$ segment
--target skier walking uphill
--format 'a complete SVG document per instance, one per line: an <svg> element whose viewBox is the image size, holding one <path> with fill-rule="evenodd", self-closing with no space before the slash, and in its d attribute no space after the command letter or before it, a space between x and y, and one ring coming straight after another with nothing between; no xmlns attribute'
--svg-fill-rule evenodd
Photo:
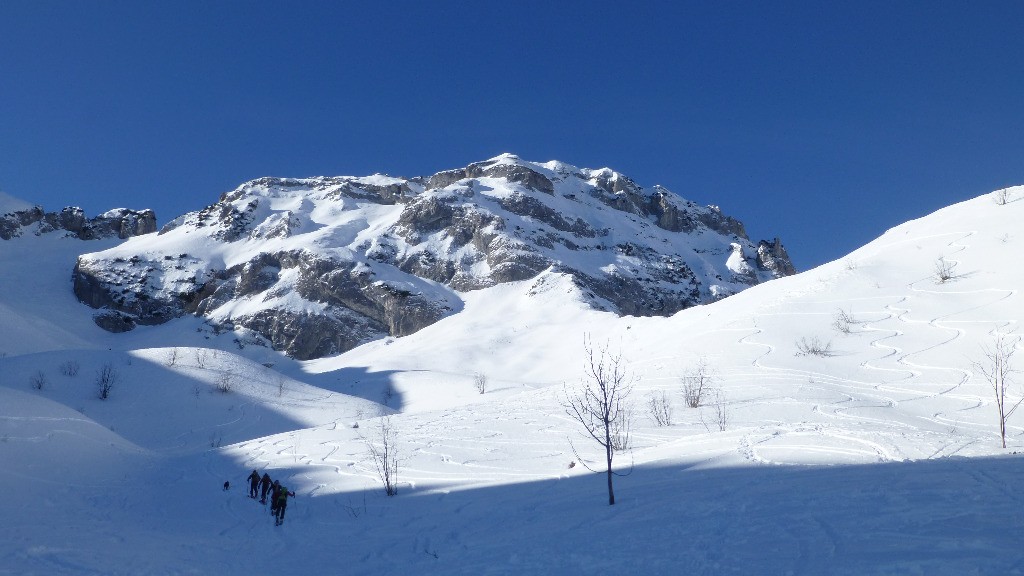
<svg viewBox="0 0 1024 576"><path fill-rule="evenodd" d="M260 481L260 477L257 470L254 469L253 471L247 478L250 482L250 498L256 499L258 486Z"/></svg>
<svg viewBox="0 0 1024 576"><path fill-rule="evenodd" d="M283 522L287 505L287 500L289 496L294 497L295 493L290 491L284 486L279 486L279 493L277 499L276 516L275 514L276 520L275 525L281 525Z"/></svg>
<svg viewBox="0 0 1024 576"><path fill-rule="evenodd" d="M278 505L278 500L280 493L280 489L281 487L279 481L275 480L271 488L271 515L276 517L276 513Z"/></svg>
<svg viewBox="0 0 1024 576"><path fill-rule="evenodd" d="M266 504L267 500L267 494L271 486L271 479L268 474L269 473L264 473L260 481L260 487L261 495L260 504Z"/></svg>

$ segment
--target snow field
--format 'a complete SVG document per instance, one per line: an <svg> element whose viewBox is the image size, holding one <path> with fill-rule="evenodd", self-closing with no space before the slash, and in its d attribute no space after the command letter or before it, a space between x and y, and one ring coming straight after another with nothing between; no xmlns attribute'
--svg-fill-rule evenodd
<svg viewBox="0 0 1024 576"><path fill-rule="evenodd" d="M336 358L297 363L200 332L186 319L124 337L69 329L52 344L30 334L22 349L11 334L2 342L13 352L0 361L0 481L19 495L0 505L14 527L0 546L0 574L585 574L603 571L655 574L1021 574L1024 570L1016 529L1021 526L1024 420L1010 418L1007 451L1000 446L991 387L970 370L994 332L1014 331L1024 310L1018 296L1024 273L1012 260L1022 246L1014 234L1024 202L997 205L983 196L898 227L840 261L666 318L620 318L582 308L571 285L555 274L464 295L465 310L408 337L373 342ZM565 392L580 385L585 337L619 350L635 379L633 449L617 456L616 505L608 507L603 476L586 471L573 450L595 465L599 454L563 408ZM725 431L709 426L712 406L690 409L681 403L679 377L703 356L713 368L729 419ZM385 414L397 429L401 461L398 496L385 497L365 444ZM255 467L296 490L283 526L276 527L262 505L247 498L244 478ZM58 319L42 306L20 305L23 289L5 279L0 286L6 321L26 325ZM645 395L665 391L672 401L672 426L658 426L644 410ZM110 363L123 381L105 402L95 397L94 373ZM957 276L941 284L932 277L939 256L957 261ZM799 343L817 338L829 355L802 354ZM475 374L487 375L489 387L482 395L473 386ZM69 360L81 365L75 378L59 373ZM833 327L841 309L851 320L844 332ZM40 369L48 382L38 391L29 382ZM216 391L226 374L233 375L231 392ZM74 317L82 312L62 303L53 310Z"/></svg>

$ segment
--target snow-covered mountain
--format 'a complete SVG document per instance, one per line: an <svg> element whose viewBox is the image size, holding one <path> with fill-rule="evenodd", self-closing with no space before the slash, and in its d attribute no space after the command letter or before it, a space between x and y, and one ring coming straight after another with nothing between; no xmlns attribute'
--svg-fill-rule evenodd
<svg viewBox="0 0 1024 576"><path fill-rule="evenodd" d="M666 316L633 316L598 310L572 274L552 267L531 278L460 293L461 309L409 335L372 341L339 355L301 362L257 345L239 348L236 334L211 332L201 317L187 315L117 335L100 329L72 294L68 274L82 241L55 232L0 241L0 482L12 496L2 504L8 531L0 542L0 574L118 575L137 574L589 574L595 572L716 575L781 574L1015 574L1024 569L1018 549L1016 487L1024 470L1024 416L1016 412L1007 422L1007 450L1001 447L993 387L972 368L1001 333L1020 351L1022 267L1012 265L1022 248L1019 223L1024 217L1024 186L966 201L900 226L835 262ZM602 456L564 407L567 396L583 385L586 338L620 352L633 384L630 447L617 455L616 506L607 506L604 477L588 471ZM245 496L244 478L257 467L296 491L284 525L276 527L261 505ZM367 449L386 416L395 427L400 457L398 496L386 497ZM703 360L714 371L710 394L697 409L683 403L681 377ZM116 384L106 401L98 398L96 386L105 369L114 371ZM648 407L666 397L671 413L669 425L659 425ZM1024 397L1023 383L1011 374L1009 401ZM210 239L193 231L201 248ZM96 243L116 250L116 239Z"/></svg>
<svg viewBox="0 0 1024 576"><path fill-rule="evenodd" d="M207 319L218 331L234 331L241 342L265 342L299 360L331 356L383 337L409 335L463 308L460 293L533 278L546 271L569 276L573 287L592 307L625 315L668 315L795 272L780 241L750 242L741 223L710 207L697 206L658 186L646 190L612 169L582 169L559 162L533 163L509 154L424 178L403 179L384 176L295 179L264 178L243 184L211 206L175 219L154 236L140 237L110 249L82 256L75 270L75 292L81 301L101 310L96 321L107 330L121 332L191 314Z"/></svg>

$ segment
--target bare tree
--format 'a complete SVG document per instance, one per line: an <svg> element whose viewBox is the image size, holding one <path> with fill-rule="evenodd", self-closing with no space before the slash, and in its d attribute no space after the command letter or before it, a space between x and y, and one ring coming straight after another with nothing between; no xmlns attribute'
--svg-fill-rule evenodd
<svg viewBox="0 0 1024 576"><path fill-rule="evenodd" d="M686 405L692 408L696 408L700 406L703 398L714 382L715 378L714 372L706 358L702 357L698 360L696 365L686 370L684 375L681 379L683 388L682 391Z"/></svg>
<svg viewBox="0 0 1024 576"><path fill-rule="evenodd" d="M851 313L840 308L839 307L833 317L833 321L832 325L835 330L844 334L850 334L852 331L852 326L859 323Z"/></svg>
<svg viewBox="0 0 1024 576"><path fill-rule="evenodd" d="M117 383L119 378L118 373L114 369L110 363L105 363L97 373L96 383L99 389L99 398L104 400L108 398L111 390Z"/></svg>
<svg viewBox="0 0 1024 576"><path fill-rule="evenodd" d="M477 372L474 376L474 386L480 394L485 394L487 387L487 377L485 374Z"/></svg>
<svg viewBox="0 0 1024 576"><path fill-rule="evenodd" d="M657 392L653 392L648 395L648 400L647 404L648 410L655 422L659 426L670 426L672 421L672 408L669 396L664 390Z"/></svg>
<svg viewBox="0 0 1024 576"><path fill-rule="evenodd" d="M1009 201L1009 189L1004 188L1004 189L999 190L994 193L994 199L997 205L1006 205Z"/></svg>
<svg viewBox="0 0 1024 576"><path fill-rule="evenodd" d="M944 257L940 257L935 261L933 276L936 283L940 285L957 277L955 270L958 262L946 260Z"/></svg>
<svg viewBox="0 0 1024 576"><path fill-rule="evenodd" d="M42 390L47 383L47 379L45 373L40 370L31 375L29 379L30 383L34 389L38 390Z"/></svg>
<svg viewBox="0 0 1024 576"><path fill-rule="evenodd" d="M716 388L711 391L710 395L711 397L710 408L712 424L720 431L726 431L729 421L729 415L726 406L724 396L721 390ZM700 417L702 423L709 432L711 427L705 420L703 410L700 415Z"/></svg>
<svg viewBox="0 0 1024 576"><path fill-rule="evenodd" d="M171 367L176 365L179 355L179 351L177 347L175 347L170 349L166 352L165 363L166 366Z"/></svg>
<svg viewBox="0 0 1024 576"><path fill-rule="evenodd" d="M585 363L585 376L580 390L570 394L567 389L565 408L568 415L583 425L588 436L604 449L609 501L609 505L614 505L613 472L614 455L617 449L628 446L631 418L631 408L627 401L634 381L627 373L621 354L611 352L607 343L595 349L587 337L584 343L586 356ZM577 454L577 458L586 465L584 459Z"/></svg>
<svg viewBox="0 0 1024 576"><path fill-rule="evenodd" d="M196 364L199 368L204 369L207 361L208 355L208 350L203 348L196 348L194 352Z"/></svg>
<svg viewBox="0 0 1024 576"><path fill-rule="evenodd" d="M80 367L80 363L75 360L67 360L61 364L60 369L62 374L69 377L75 377L79 373Z"/></svg>
<svg viewBox="0 0 1024 576"><path fill-rule="evenodd" d="M984 360L972 362L973 370L988 381L992 387L995 394L1002 448L1006 448L1006 421L1024 401L1024 397L1016 401L1011 407L1007 407L1007 393L1011 380L1011 375L1017 371L1010 364L1020 338L997 332L992 347L983 347Z"/></svg>
<svg viewBox="0 0 1024 576"><path fill-rule="evenodd" d="M235 378L233 373L228 372L223 372L218 378L216 384L216 389L220 392L224 394L230 393L233 390Z"/></svg>
<svg viewBox="0 0 1024 576"><path fill-rule="evenodd" d="M384 485L386 494L390 496L397 495L398 488L399 453L397 443L398 431L390 416L379 418L375 438L369 439L364 438L378 475Z"/></svg>

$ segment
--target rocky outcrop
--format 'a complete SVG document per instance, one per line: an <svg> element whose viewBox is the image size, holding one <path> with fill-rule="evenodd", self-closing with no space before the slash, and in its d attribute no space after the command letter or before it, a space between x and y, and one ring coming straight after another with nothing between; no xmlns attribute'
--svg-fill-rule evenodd
<svg viewBox="0 0 1024 576"><path fill-rule="evenodd" d="M156 217L152 210L137 211L126 209L116 209L90 219L86 218L82 209L75 207L67 207L58 212L45 212L41 207L37 206L30 209L13 212L0 216L0 239L7 240L29 233L37 235L54 232L62 232L69 236L85 240L115 237L123 239L150 233L156 231Z"/></svg>
<svg viewBox="0 0 1024 576"><path fill-rule="evenodd" d="M191 314L203 317L218 329L241 332L301 360L337 354L376 338L411 334L462 308L459 292L533 278L545 271L570 277L582 297L594 307L627 315L668 315L795 271L780 241L753 243L747 237L742 224L714 207L698 206L657 185L649 190L611 169L588 170L557 162L538 164L507 155L410 180L385 176L294 179L260 178L221 196L219 202L176 219L162 228L156 242L147 242L145 251L134 250L131 240L111 250L80 257L74 273L74 291L81 301L105 311L96 316L97 324L115 332Z"/></svg>

